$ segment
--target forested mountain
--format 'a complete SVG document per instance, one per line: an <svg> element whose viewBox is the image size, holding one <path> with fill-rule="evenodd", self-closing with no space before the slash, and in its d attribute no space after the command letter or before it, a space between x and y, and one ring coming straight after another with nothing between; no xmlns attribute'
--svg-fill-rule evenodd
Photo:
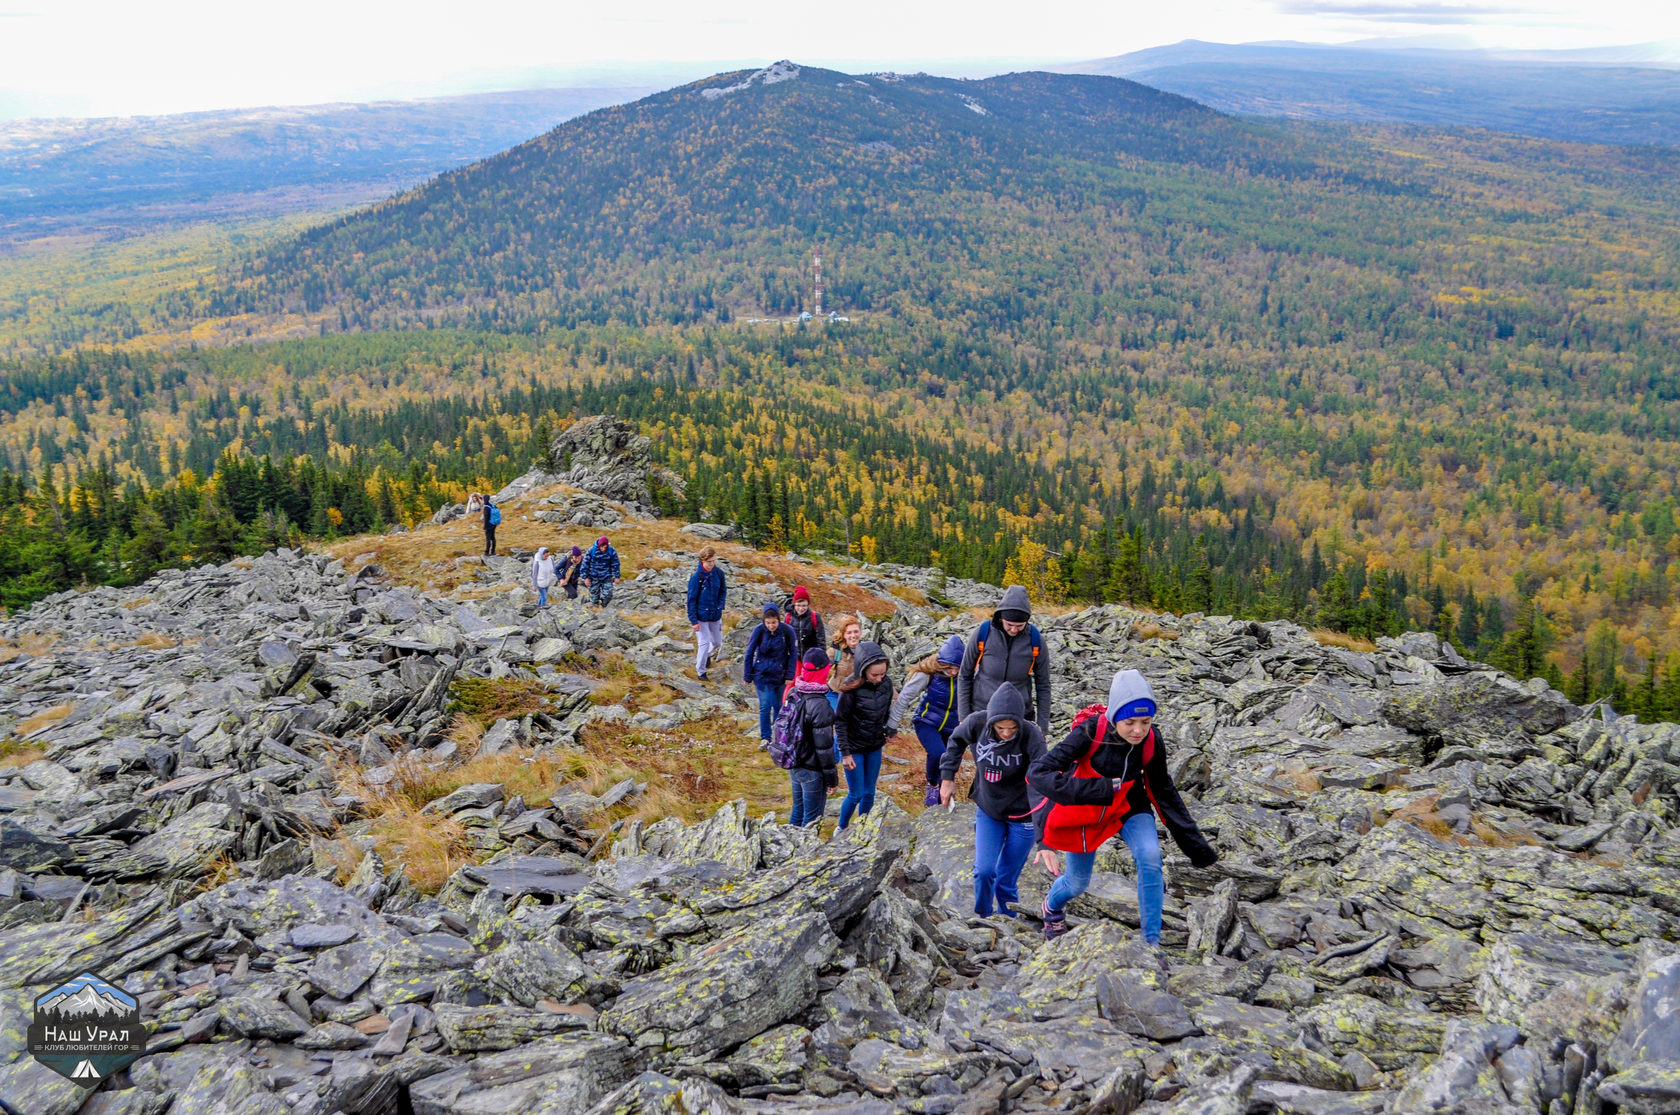
<svg viewBox="0 0 1680 1115"><path fill-rule="evenodd" d="M1287 43L1222 44L1191 41L1060 67L1063 72L1124 77L1191 98L1222 111L1243 115L1315 120L1404 123L1437 128L1478 128L1590 143L1680 145L1680 68L1631 60L1596 60L1582 52L1540 52L1510 58L1478 51Z"/></svg>
<svg viewBox="0 0 1680 1115"><path fill-rule="evenodd" d="M547 425L607 410L639 422L690 487L684 511L736 518L756 541L850 550L993 580L1035 563L1072 599L1111 598L1175 608L1286 616L1360 635L1428 625L1519 671L1574 671L1579 693L1611 692L1680 660L1677 527L1680 156L1660 149L1594 148L1501 136L1242 121L1112 77L1024 74L973 82L818 71L785 65L717 78L580 118L510 152L264 250L153 307L185 328L350 334L210 351L90 351L14 363L0 392L0 459L29 482L5 487L17 601L77 579L117 578L290 534L355 531L423 515L435 501L522 471ZM746 320L808 307L810 248L822 244L829 304L853 321L823 328Z"/></svg>

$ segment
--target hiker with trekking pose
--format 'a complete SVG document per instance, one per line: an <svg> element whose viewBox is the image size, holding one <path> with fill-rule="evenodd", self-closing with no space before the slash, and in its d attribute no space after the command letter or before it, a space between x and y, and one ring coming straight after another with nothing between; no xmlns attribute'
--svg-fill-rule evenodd
<svg viewBox="0 0 1680 1115"><path fill-rule="evenodd" d="M1137 670L1121 670L1113 677L1106 705L1093 705L1078 713L1066 738L1035 761L1027 772L1040 848L1035 857L1056 879L1041 909L1044 936L1052 940L1068 931L1064 911L1069 902L1088 888L1097 848L1118 833L1134 856L1142 936L1149 945L1159 947L1164 899L1164 880L1156 813L1194 867L1210 867L1220 858L1198 828L1171 778L1161 734L1154 722L1158 702L1147 680ZM1065 870L1058 869L1056 852L1064 853ZM1165 970L1164 955L1157 960Z"/></svg>
<svg viewBox="0 0 1680 1115"><path fill-rule="evenodd" d="M835 723L835 736L847 785L847 793L841 804L839 828L846 829L855 813L866 814L871 811L881 767L883 749L891 733L889 726L895 688L888 676L888 658L874 642L864 641L858 644L854 653L857 671L842 683Z"/></svg>
<svg viewBox="0 0 1680 1115"><path fill-rule="evenodd" d="M831 668L826 652L820 647L809 650L802 659L792 693L773 726L769 751L771 759L790 773L792 804L788 822L791 826L816 828L825 813L827 796L837 785L834 751L834 713L828 702L828 679Z"/></svg>
<svg viewBox="0 0 1680 1115"><path fill-rule="evenodd" d="M722 618L727 596L727 583L723 572L718 566L714 547L705 546L698 555L698 565L687 584L687 615L696 637L697 649L695 668L698 680L706 681L712 656L722 645Z"/></svg>
<svg viewBox="0 0 1680 1115"><path fill-rule="evenodd" d="M937 652L924 658L911 668L905 685L894 704L891 726L894 733L902 732L907 716L926 754L926 775L927 786L924 802L929 807L940 801L940 764L947 745L958 725L954 683L964 651L963 639L952 634Z"/></svg>
<svg viewBox="0 0 1680 1115"><path fill-rule="evenodd" d="M863 630L860 618L852 615L843 615L837 621L836 633L829 656L833 667L830 677L830 689L836 696L834 701L836 708L841 687L855 672L855 661L856 649L862 643Z"/></svg>
<svg viewBox="0 0 1680 1115"><path fill-rule="evenodd" d="M1011 684L1021 693L1028 718L1036 722L1045 739L1049 738L1052 694L1050 654L1040 631L1031 621L1031 607L1027 592L1021 585L1008 586L993 617L979 625L968 641L957 679L957 713L960 720L988 707L991 696L1000 685Z"/></svg>
<svg viewBox="0 0 1680 1115"><path fill-rule="evenodd" d="M976 802L974 877L974 911L985 918L996 912L1011 919L1016 916L1011 905L1019 899L1018 880L1035 843L1027 778L1028 769L1045 754L1044 740L1035 723L1026 719L1024 705L1016 688L1005 685L994 692L987 709L969 716L956 728L940 760L938 802L949 806L956 790L955 780L966 750L973 749L976 773L968 795Z"/></svg>
<svg viewBox="0 0 1680 1115"><path fill-rule="evenodd" d="M577 599L582 566L584 559L583 550L575 545L571 547L569 557L563 555L557 568L560 586L565 590L567 598L571 600Z"/></svg>

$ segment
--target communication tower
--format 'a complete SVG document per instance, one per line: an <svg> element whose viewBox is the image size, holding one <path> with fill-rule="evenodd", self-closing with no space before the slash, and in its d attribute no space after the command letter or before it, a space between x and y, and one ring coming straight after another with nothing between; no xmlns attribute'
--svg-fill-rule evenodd
<svg viewBox="0 0 1680 1115"><path fill-rule="evenodd" d="M823 314L823 301L824 289L821 270L821 249L819 245L814 252L813 266L814 280L814 303L813 316L820 318Z"/></svg>

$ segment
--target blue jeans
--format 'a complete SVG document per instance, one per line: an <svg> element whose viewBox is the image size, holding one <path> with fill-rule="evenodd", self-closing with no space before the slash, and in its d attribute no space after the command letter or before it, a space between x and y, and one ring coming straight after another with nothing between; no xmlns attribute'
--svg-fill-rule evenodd
<svg viewBox="0 0 1680 1115"><path fill-rule="evenodd" d="M998 821L981 811L977 811L975 826L975 856L974 877L975 913L981 916L989 916L995 911L1013 917L1010 905L1019 900L1018 879L1035 843L1034 825L1029 822Z"/></svg>
<svg viewBox="0 0 1680 1115"><path fill-rule="evenodd" d="M947 746L947 738L933 727L917 724L915 728L916 736L927 754L926 765L926 781L929 786L938 786L940 782L940 761Z"/></svg>
<svg viewBox="0 0 1680 1115"><path fill-rule="evenodd" d="M1152 945L1159 945L1164 901L1164 877L1162 869L1162 855L1154 814L1142 813L1127 818L1119 834L1132 851L1137 873L1137 887L1142 933L1146 942ZM1064 872L1052 886L1047 899L1048 909L1059 912L1075 897L1084 892L1089 884L1096 853L1064 853Z"/></svg>
<svg viewBox="0 0 1680 1115"><path fill-rule="evenodd" d="M791 769L792 807L788 823L794 826L817 825L823 816L825 809L826 789L821 771L806 769Z"/></svg>
<svg viewBox="0 0 1680 1115"><path fill-rule="evenodd" d="M546 585L538 588L538 607L547 607L548 603L548 595L549 589Z"/></svg>
<svg viewBox="0 0 1680 1115"><path fill-rule="evenodd" d="M755 684L759 703L760 731L761 740L768 741L771 737L772 724L781 710L783 689L781 685L760 682Z"/></svg>
<svg viewBox="0 0 1680 1115"><path fill-rule="evenodd" d="M848 827L854 813L867 814L872 808L875 796L875 789L882 763L882 750L853 754L856 765L855 769L846 770L842 765L847 785L847 793L841 804L839 823L840 830Z"/></svg>

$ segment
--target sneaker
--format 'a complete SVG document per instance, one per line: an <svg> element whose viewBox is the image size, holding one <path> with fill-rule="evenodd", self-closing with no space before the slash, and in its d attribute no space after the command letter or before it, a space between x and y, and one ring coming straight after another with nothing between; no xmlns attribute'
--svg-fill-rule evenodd
<svg viewBox="0 0 1680 1115"><path fill-rule="evenodd" d="M1047 898L1041 910L1042 927L1044 935L1047 940L1054 940L1067 933L1069 929L1063 912L1049 910Z"/></svg>
<svg viewBox="0 0 1680 1115"><path fill-rule="evenodd" d="M770 740L761 740L758 749L762 751L768 751L770 744Z"/></svg>
<svg viewBox="0 0 1680 1115"><path fill-rule="evenodd" d="M940 791L938 787L928 786L924 799L924 805L928 807L936 806L940 804Z"/></svg>
<svg viewBox="0 0 1680 1115"><path fill-rule="evenodd" d="M708 674L705 672L701 672L697 674L697 679L703 682L708 680Z"/></svg>

